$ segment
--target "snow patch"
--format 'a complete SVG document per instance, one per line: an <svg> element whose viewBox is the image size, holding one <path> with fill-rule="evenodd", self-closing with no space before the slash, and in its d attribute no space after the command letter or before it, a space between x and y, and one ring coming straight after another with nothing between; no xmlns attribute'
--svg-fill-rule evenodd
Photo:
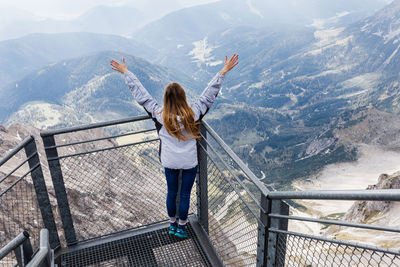
<svg viewBox="0 0 400 267"><path fill-rule="evenodd" d="M350 71L353 67L357 66L357 64L349 64L345 65L345 64L340 67L337 68L324 71L315 75L309 76L307 77L310 79L321 77L328 75L336 74L340 74L346 71Z"/></svg>
<svg viewBox="0 0 400 267"><path fill-rule="evenodd" d="M259 10L254 7L252 3L252 0L248 0L246 1L248 8L249 6L249 10L253 13L257 15L262 18L264 17Z"/></svg>
<svg viewBox="0 0 400 267"><path fill-rule="evenodd" d="M341 84L344 89L357 87L365 90L369 90L374 88L379 82L379 80L381 76L381 74L377 73L368 73L366 74L360 75L347 80L341 83Z"/></svg>
<svg viewBox="0 0 400 267"><path fill-rule="evenodd" d="M350 14L352 12L344 11L342 12L336 13L336 15L332 17L322 19L320 18L313 19L312 23L310 26L315 28L318 29L323 29L327 27L328 25L326 24L334 23L338 21L341 18Z"/></svg>
<svg viewBox="0 0 400 267"><path fill-rule="evenodd" d="M400 35L400 27L394 30L390 27L390 32L383 36L383 37L385 41L385 44L396 37Z"/></svg>
<svg viewBox="0 0 400 267"><path fill-rule="evenodd" d="M178 44L177 47L179 49L184 47L184 45L182 44Z"/></svg>
<svg viewBox="0 0 400 267"><path fill-rule="evenodd" d="M225 30L225 31L221 33L221 36L224 36L230 33L231 31L232 33L232 29L227 29L229 30Z"/></svg>
<svg viewBox="0 0 400 267"><path fill-rule="evenodd" d="M332 43L332 41L336 40L336 39L339 35L345 28L343 27L339 28L338 28L323 30L318 30L314 32L314 37L319 40L318 41L317 45L322 46Z"/></svg>
<svg viewBox="0 0 400 267"><path fill-rule="evenodd" d="M221 60L215 61L215 57L212 55L212 51L218 46L213 46L209 45L208 41L208 37L205 37L205 38L199 41L193 42L194 48L194 49L189 52L188 55L193 57L193 62L195 62L199 64L205 64L208 66L214 66L219 65L223 63Z"/></svg>
<svg viewBox="0 0 400 267"><path fill-rule="evenodd" d="M383 32L380 28L377 32L373 33L375 35L381 37L383 36Z"/></svg>
<svg viewBox="0 0 400 267"><path fill-rule="evenodd" d="M315 49L309 51L304 55L318 55L323 53L323 49L332 48L330 47L339 46L347 46L349 42L353 39L353 36L351 35L342 39L337 37L341 34L340 33L344 30L343 26L342 28L338 28L326 30L319 30L314 32L314 37L318 40L314 45Z"/></svg>
<svg viewBox="0 0 400 267"><path fill-rule="evenodd" d="M400 48L400 44L391 55L383 64L383 66L385 66L389 64L392 59L399 50Z"/></svg>
<svg viewBox="0 0 400 267"><path fill-rule="evenodd" d="M263 81L260 82L251 84L248 88L250 89L251 88L256 88L261 89L263 87L264 83Z"/></svg>
<svg viewBox="0 0 400 267"><path fill-rule="evenodd" d="M229 88L228 90L230 91L238 89L246 82L242 82L238 84Z"/></svg>
<svg viewBox="0 0 400 267"><path fill-rule="evenodd" d="M38 77L39 76L43 74L46 73L46 70L44 69L40 70L37 72Z"/></svg>
<svg viewBox="0 0 400 267"><path fill-rule="evenodd" d="M161 81L159 78L149 75L149 78L154 81L159 82Z"/></svg>
<svg viewBox="0 0 400 267"><path fill-rule="evenodd" d="M208 63L209 66L215 66L223 64L223 61L221 60L217 60L219 61L216 61Z"/></svg>

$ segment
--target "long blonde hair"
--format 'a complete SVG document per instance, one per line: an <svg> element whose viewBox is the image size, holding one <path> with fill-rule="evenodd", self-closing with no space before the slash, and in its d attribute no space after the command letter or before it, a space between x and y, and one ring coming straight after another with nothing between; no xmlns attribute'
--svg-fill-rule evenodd
<svg viewBox="0 0 400 267"><path fill-rule="evenodd" d="M182 133L182 130L178 121L178 115L187 133L194 138L198 139L200 138L199 131L199 123L194 121L194 113L190 106L188 105L185 92L181 85L175 82L168 84L165 90L164 96L163 119L163 123L168 133L182 141L189 139Z"/></svg>

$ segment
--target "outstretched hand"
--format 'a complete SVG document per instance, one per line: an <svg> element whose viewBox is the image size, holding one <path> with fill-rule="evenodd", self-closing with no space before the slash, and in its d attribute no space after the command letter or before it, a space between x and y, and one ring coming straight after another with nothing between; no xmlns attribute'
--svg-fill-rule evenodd
<svg viewBox="0 0 400 267"><path fill-rule="evenodd" d="M114 60L111 60L111 63L112 69L120 72L124 74L128 71L126 63L124 58L123 57L123 62L122 64Z"/></svg>
<svg viewBox="0 0 400 267"><path fill-rule="evenodd" d="M220 72L221 75L224 75L235 67L239 62L237 62L238 58L238 56L239 55L235 54L230 58L229 62L227 56L226 56L225 60L225 64L223 68Z"/></svg>

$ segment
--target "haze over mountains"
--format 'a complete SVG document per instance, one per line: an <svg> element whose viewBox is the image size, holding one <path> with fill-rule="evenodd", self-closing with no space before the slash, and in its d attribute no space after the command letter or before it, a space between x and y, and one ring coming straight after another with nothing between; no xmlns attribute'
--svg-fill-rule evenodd
<svg viewBox="0 0 400 267"><path fill-rule="evenodd" d="M135 115L144 113L133 101L120 75L109 68L109 59L126 57L129 69L136 73L147 88L160 102L164 86L170 81L180 81L188 91L191 99L201 92L209 80L222 67L224 56L237 52L240 56L240 64L227 78L216 105L206 118L219 133L265 182L283 186L295 178L309 175L330 163L357 159L357 143L362 142L397 148L400 140L398 123L387 123L397 121L399 94L400 1L396 0L378 12L387 2L378 0L360 1L264 1L224 0L214 3L175 11L136 30L132 16L131 40L120 36L88 33L33 34L17 39L0 42L0 123L25 122L41 127L54 127ZM92 14L90 31L97 32L96 28L111 29L116 26L92 23L103 14L99 11ZM366 135L358 139L350 134L350 129L358 129ZM82 30L89 24L82 22ZM117 34L130 30L126 27Z"/></svg>

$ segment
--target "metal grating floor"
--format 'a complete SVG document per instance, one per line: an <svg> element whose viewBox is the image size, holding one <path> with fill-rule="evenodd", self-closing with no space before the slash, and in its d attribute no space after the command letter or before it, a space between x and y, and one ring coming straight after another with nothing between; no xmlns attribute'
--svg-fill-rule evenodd
<svg viewBox="0 0 400 267"><path fill-rule="evenodd" d="M136 235L126 238L96 245L85 248L72 251L61 255L61 266L75 267L82 266L125 266L191 266L195 267L206 266L211 266L211 265L202 249L196 236L189 222L188 225L188 238L183 240L169 234L167 228L160 229L153 231Z"/></svg>

